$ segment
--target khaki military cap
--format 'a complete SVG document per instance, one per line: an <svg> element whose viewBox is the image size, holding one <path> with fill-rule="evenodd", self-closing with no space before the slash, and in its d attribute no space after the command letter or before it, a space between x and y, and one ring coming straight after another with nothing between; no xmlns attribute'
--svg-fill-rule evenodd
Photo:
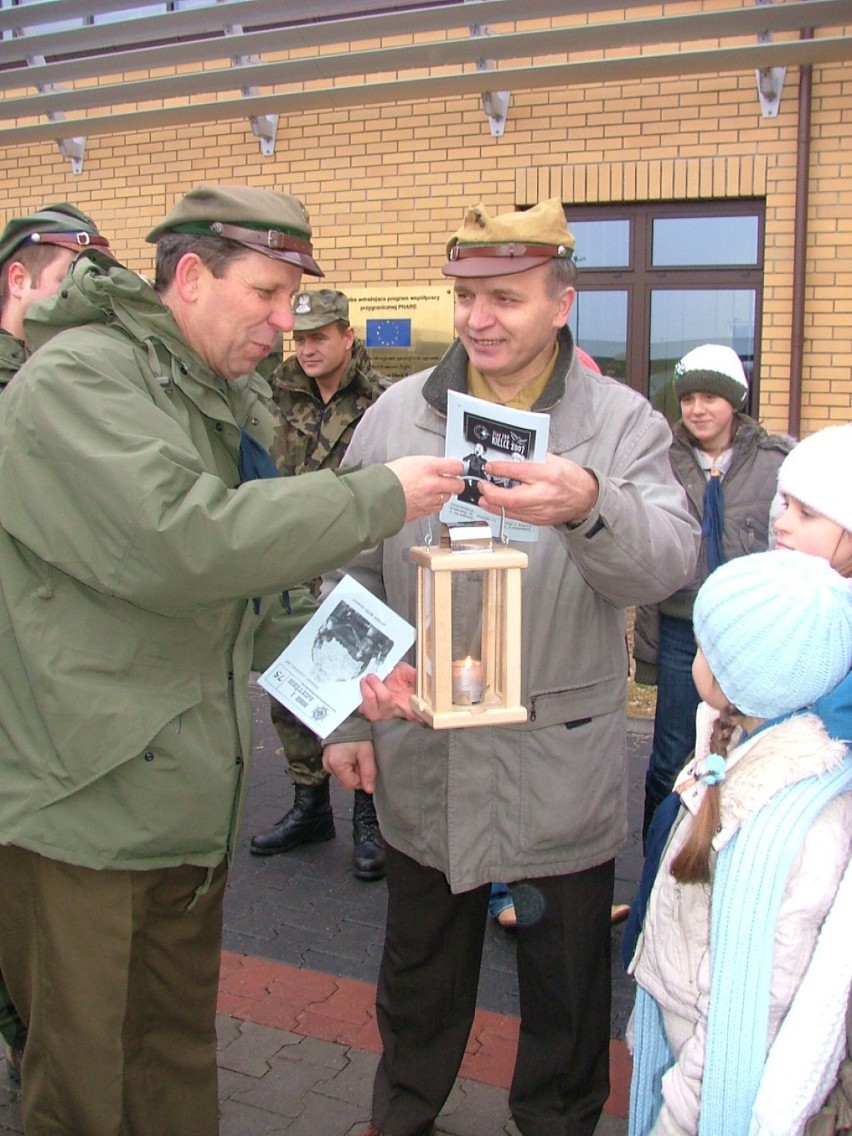
<svg viewBox="0 0 852 1136"><path fill-rule="evenodd" d="M163 235L170 232L228 239L270 258L288 262L315 276L325 275L314 260L308 212L302 203L292 195L249 186L219 185L201 185L188 192L175 206L162 222L147 235L146 241L153 244Z"/></svg>
<svg viewBox="0 0 852 1136"><path fill-rule="evenodd" d="M79 252L93 245L106 253L109 248L109 241L101 236L92 218L70 204L65 202L46 206L31 215L10 219L0 235L0 263L4 263L20 248L26 245L46 244L69 248Z"/></svg>
<svg viewBox="0 0 852 1136"><path fill-rule="evenodd" d="M574 248L574 237L566 223L562 203L557 197L540 203L528 210L490 217L482 203L466 210L462 226L446 245L449 262L441 269L446 276L476 277L498 276L518 273L545 263L552 258L571 260Z"/></svg>
<svg viewBox="0 0 852 1136"><path fill-rule="evenodd" d="M314 330L337 321L349 325L348 313L349 309L348 299L342 292L327 289L310 292L301 292L296 295L293 305L294 319L294 331L305 331Z"/></svg>

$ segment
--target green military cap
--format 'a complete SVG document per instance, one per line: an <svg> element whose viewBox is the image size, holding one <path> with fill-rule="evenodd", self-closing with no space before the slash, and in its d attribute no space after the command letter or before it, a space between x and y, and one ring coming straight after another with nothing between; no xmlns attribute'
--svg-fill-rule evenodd
<svg viewBox="0 0 852 1136"><path fill-rule="evenodd" d="M0 235L0 264L4 263L20 248L25 245L48 244L80 251L94 245L104 251L109 249L109 241L101 236L93 219L69 203L64 202L46 206L30 215L10 219Z"/></svg>
<svg viewBox="0 0 852 1136"><path fill-rule="evenodd" d="M294 322L294 331L305 331L314 330L337 321L349 325L348 313L349 309L348 299L344 293L335 290L323 289L311 292L304 291L297 294L293 302Z"/></svg>
<svg viewBox="0 0 852 1136"><path fill-rule="evenodd" d="M232 185L201 185L188 192L175 206L162 222L147 235L146 241L153 244L163 235L170 232L228 239L270 258L288 262L315 276L325 275L312 256L311 231L308 213L304 205L294 196L257 187Z"/></svg>
<svg viewBox="0 0 852 1136"><path fill-rule="evenodd" d="M448 262L442 270L446 276L478 277L497 276L518 273L545 263L552 258L571 260L574 248L574 237L567 225L561 200L554 198L537 204L529 210L490 217L482 203L467 209L461 227L447 243Z"/></svg>

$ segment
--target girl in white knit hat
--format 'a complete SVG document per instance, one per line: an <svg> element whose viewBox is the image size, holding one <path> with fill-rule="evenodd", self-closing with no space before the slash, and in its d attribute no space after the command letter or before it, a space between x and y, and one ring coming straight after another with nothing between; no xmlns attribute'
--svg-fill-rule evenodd
<svg viewBox="0 0 852 1136"><path fill-rule="evenodd" d="M841 1027L852 963L847 940L852 897L852 758L845 740L852 736L852 706L834 708L847 717L839 733L829 729L819 706L845 680L852 665L852 588L823 558L785 550L735 559L711 574L695 599L694 622L699 648L694 667L695 683L706 702L720 710L729 702L740 709L745 733L726 759L704 750L683 770L676 784L676 819L656 873L631 967L638 984L634 1026L634 1073L631 1094L630 1136L799 1136L832 1085L840 1058Z"/></svg>
<svg viewBox="0 0 852 1136"><path fill-rule="evenodd" d="M784 459L778 471L777 491L770 509L771 547L799 551L825 559L842 576L852 577L852 422L824 428L797 444ZM737 720L728 708L712 726L712 742L715 747L724 746L730 739ZM706 708L699 708L699 722Z"/></svg>
<svg viewBox="0 0 852 1136"><path fill-rule="evenodd" d="M699 698L690 672L695 649L691 612L699 586L720 564L767 549L771 507L776 490L778 470L794 444L791 438L771 435L745 411L749 387L742 362L730 346L706 343L688 352L674 368L673 389L680 403L681 419L672 426L671 469L684 490L689 511L701 526L702 535L693 579L656 605L641 605L636 612L634 631L635 681L657 686L653 737L645 781L643 848L655 809L670 792L675 778L695 744L695 713Z"/></svg>
<svg viewBox="0 0 852 1136"><path fill-rule="evenodd" d="M773 506L773 533L777 548L797 549L825 559L843 576L852 577L852 422L828 427L804 439L787 457L779 470L778 487L778 506ZM841 1052L842 1063L835 1083L822 1108L811 1117L804 1132L818 1136L831 1133L852 1122L852 991L851 987L847 1000L845 1053ZM830 729L834 724L829 715L834 713L841 722L852 679L848 678L822 712ZM791 1046L798 1045L800 1030L798 1015L790 1014L776 1049L776 1060L782 1061L786 1037L792 1038ZM785 1108L788 1101L773 1098L771 1107ZM757 1104L768 1109L761 1098Z"/></svg>
<svg viewBox="0 0 852 1136"><path fill-rule="evenodd" d="M779 470L778 484L781 512L774 521L773 530L777 548L794 549L822 557L844 576L852 576L852 422L825 428L803 440L786 457Z"/></svg>

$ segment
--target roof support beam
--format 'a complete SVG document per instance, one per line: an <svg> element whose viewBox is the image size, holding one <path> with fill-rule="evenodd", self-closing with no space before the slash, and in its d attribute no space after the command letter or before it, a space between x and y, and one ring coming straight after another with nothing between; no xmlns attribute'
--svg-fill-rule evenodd
<svg viewBox="0 0 852 1136"><path fill-rule="evenodd" d="M59 70L59 78L46 76L45 81L64 82L77 78L173 66L226 58L231 51L243 55L361 42L387 37L464 29L472 23L469 0L387 12L387 0L359 0L359 8L383 7L382 13L317 20L318 10L330 6L287 0L288 23L283 23L281 0L223 0L202 9L191 9L59 32L26 32L26 54L60 58L45 65ZM574 30L584 33L589 15L612 12L616 15L609 27L619 27L624 34L639 21L624 18L624 0L525 0L520 15L516 0L477 0L476 23L514 25L520 19L580 20ZM755 13L749 8L720 13L697 13L698 19L718 22L720 17L742 22L742 34L756 34L761 30L798 30L804 26L840 26L848 22L848 0L792 0L763 10L762 18L753 24ZM21 40L2 39L0 43L0 65L22 65ZM36 6L0 9L0 31L20 25L23 12L30 13ZM232 44L224 44L225 27L238 25L247 30ZM804 16L804 8L814 9L813 16ZM666 22L685 18L667 15ZM335 8L351 7L340 1ZM51 1L55 19L56 0ZM114 8L120 0L109 0ZM593 24L589 30L607 25Z"/></svg>
<svg viewBox="0 0 852 1136"><path fill-rule="evenodd" d="M91 27L58 31L27 32L34 45L30 51L46 56L110 51L116 47L116 31L120 26L122 46L166 44L188 37L223 38L225 27L237 24L252 29L259 40L277 30L287 29L291 35L302 33L305 46L464 26L471 20L463 0L448 3L442 2L388 13L388 0L358 0L358 8L364 13L352 18L345 14L353 9L351 0L339 0L335 3L314 4L309 0L287 0L285 21L280 0L224 0L209 6L123 20L120 24L101 23ZM481 0L484 6L494 11L486 17L513 23L518 18L514 0ZM610 10L618 6L616 0L565 0L566 9ZM564 14L557 0L531 0L532 7L542 16ZM6 41L0 41L0 62L14 61ZM21 22L20 13L31 9L15 7L16 17L13 26ZM4 22L5 10L0 8L0 30ZM328 9L336 10L338 15L329 16ZM327 18L316 20L325 11Z"/></svg>
<svg viewBox="0 0 852 1136"><path fill-rule="evenodd" d="M493 88L496 77L507 90L528 90L699 74L716 74L784 64L791 66L852 60L852 36L828 36L819 38L767 44L754 44L684 52L678 51L545 65L504 68L490 72L451 72L430 77L387 80L248 97L85 117L67 121L68 128L92 135L107 135L133 130L148 130L170 125L241 119L248 114L296 114L311 110L325 110L482 93ZM53 124L39 123L0 129L0 146L27 144L55 137Z"/></svg>
<svg viewBox="0 0 852 1136"><path fill-rule="evenodd" d="M247 38L235 30L232 39L217 40L220 59L241 59L240 81L236 81L233 66L71 89L57 89L34 100L32 96L0 100L0 118L28 118L35 114L76 110L204 95L243 88L271 87L285 82L288 86L319 81L327 85L343 77L474 64L482 71L482 46L467 36L409 45L262 62L242 51ZM803 26L820 26L840 18L840 7L849 0L811 0L806 4L783 4L768 8L747 8L625 21L621 19L601 23L490 35L488 39L488 60L585 53L634 46L668 44L764 33L768 19L777 30L798 31ZM0 73L0 87L12 81L20 87L19 71ZM147 65L163 67L160 49L150 49L155 55ZM44 69L54 76L62 75L60 63ZM44 82L42 70L29 81ZM476 12L492 5L479 0ZM270 33L265 50L272 50ZM299 46L292 40L287 40L288 47Z"/></svg>
<svg viewBox="0 0 852 1136"><path fill-rule="evenodd" d="M489 121L490 130L492 137L500 137L504 135L511 93L507 91L484 91L481 96L482 107ZM470 35L475 38L487 37L492 35L489 27L476 23L470 27ZM476 59L477 71L490 71L496 66L492 58L480 57ZM467 3L477 3L481 0L466 0Z"/></svg>
<svg viewBox="0 0 852 1136"><path fill-rule="evenodd" d="M133 36L146 26L149 30L166 19L175 35L191 34L200 30L221 31L228 24L270 25L283 23L281 0L216 0L216 5L181 9L177 7L167 12L150 13L118 21L105 21L97 26L111 28L113 33L120 26L123 32L130 25ZM43 2L0 9L0 32L18 28L23 22L29 27L55 24L59 18L64 22L76 18L94 22L97 16L108 16L112 13L152 6L153 0L81 0L62 0L60 14L58 0L43 0ZM360 12L387 11L387 0L327 0L286 0L287 22L330 20L349 16L354 7ZM461 4L464 0L423 0L423 6L453 3ZM72 32L49 33L64 36Z"/></svg>
<svg viewBox="0 0 852 1136"><path fill-rule="evenodd" d="M86 140L86 136L61 136L56 139L57 145L62 156L70 161L72 173L76 175L82 174ZM62 89L52 84L45 86L38 86L39 95L44 96L58 92ZM48 112L48 117L51 123L63 122L65 117L62 111ZM26 61L30 64L36 66L44 63L44 59L36 58Z"/></svg>
<svg viewBox="0 0 852 1136"><path fill-rule="evenodd" d="M756 68L756 76L758 95L762 116L767 119L778 115L786 70L784 66ZM765 28L760 30L757 37L759 43L768 43L772 41L772 32ZM764 8L773 4L775 0L755 0L756 5Z"/></svg>
<svg viewBox="0 0 852 1136"><path fill-rule="evenodd" d="M252 132L260 140L261 152L264 156L273 156L279 115L275 114L251 115L249 121ZM235 68L244 68L249 67L259 62L258 57L251 55L238 55L232 57L232 63ZM252 98L259 94L259 87L252 85L242 87L241 91L243 98ZM238 25L224 29L227 36L241 34L242 28Z"/></svg>

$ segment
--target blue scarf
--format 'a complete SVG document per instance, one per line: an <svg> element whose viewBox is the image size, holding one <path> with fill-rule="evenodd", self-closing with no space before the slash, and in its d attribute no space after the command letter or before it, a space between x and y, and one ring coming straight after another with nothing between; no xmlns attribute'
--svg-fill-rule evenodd
<svg viewBox="0 0 852 1136"><path fill-rule="evenodd" d="M240 427L240 445L238 459L239 478L241 483L255 479L279 477L279 472L268 451L249 434Z"/></svg>
<svg viewBox="0 0 852 1136"><path fill-rule="evenodd" d="M240 428L240 445L238 459L238 469L241 484L251 480L276 477L280 476L279 472L268 451L249 434L244 429ZM255 615L259 614L261 601L259 597L253 597L252 602ZM287 592L282 592L282 602L289 611L289 598Z"/></svg>
<svg viewBox="0 0 852 1136"><path fill-rule="evenodd" d="M703 502L703 516L701 528L701 534L707 548L708 568L711 573L725 561L722 543L724 511L724 502L722 484L722 475L714 468L710 474L705 491Z"/></svg>
<svg viewBox="0 0 852 1136"><path fill-rule="evenodd" d="M841 766L783 789L744 825L740 835L718 856L711 905L711 949L712 973L699 1136L730 1136L735 1133L747 1133L767 1053L770 989L775 938L767 929L776 927L783 893L796 856L811 825L833 798L852 789L852 757L848 752Z"/></svg>

